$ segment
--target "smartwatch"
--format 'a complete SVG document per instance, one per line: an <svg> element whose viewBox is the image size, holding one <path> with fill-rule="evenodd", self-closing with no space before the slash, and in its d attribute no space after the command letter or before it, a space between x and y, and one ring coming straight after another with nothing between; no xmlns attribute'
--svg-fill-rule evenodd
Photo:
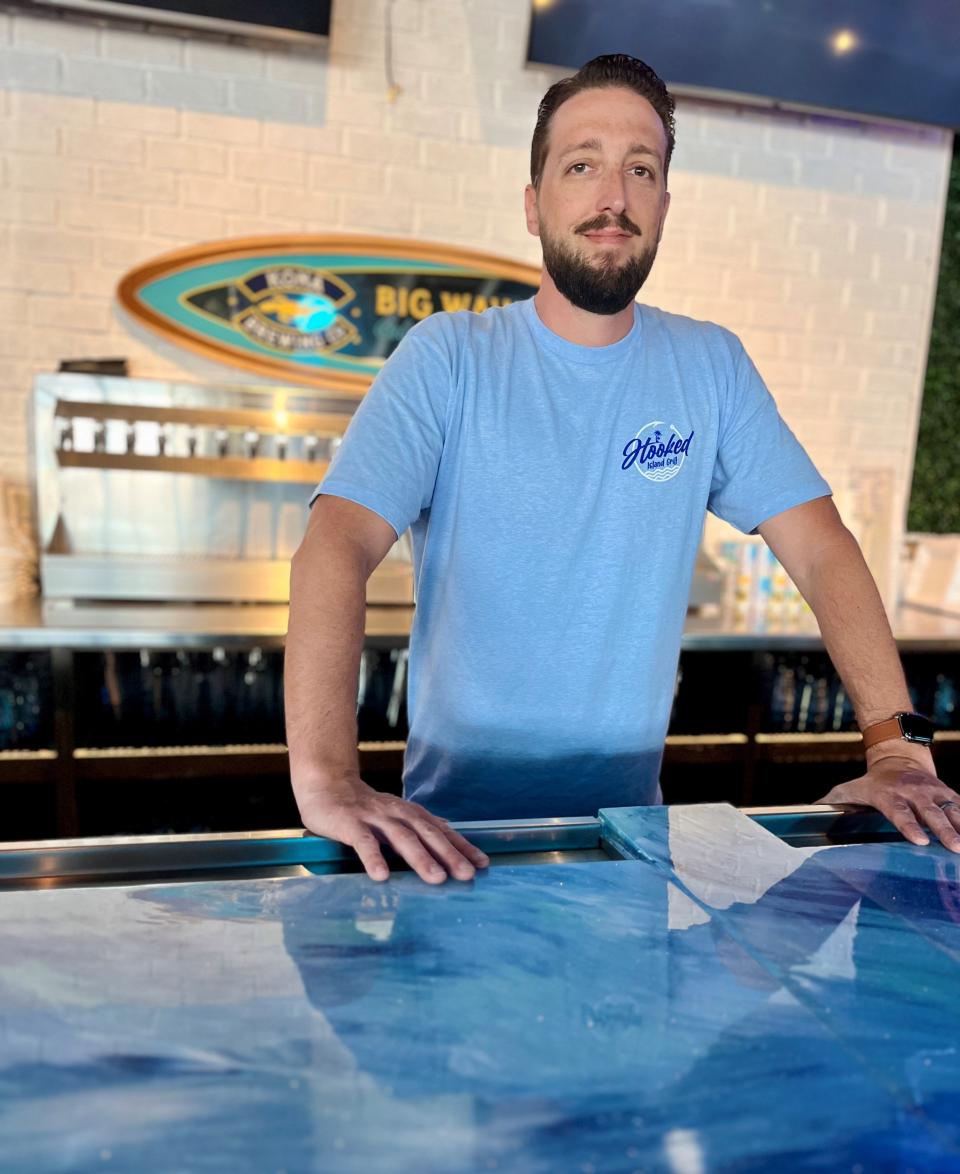
<svg viewBox="0 0 960 1174"><path fill-rule="evenodd" d="M909 712L898 712L888 719L869 725L862 733L864 749L868 749L875 744L885 740L898 738L911 742L928 746L932 745L934 734L934 727L930 719L920 714Z"/></svg>

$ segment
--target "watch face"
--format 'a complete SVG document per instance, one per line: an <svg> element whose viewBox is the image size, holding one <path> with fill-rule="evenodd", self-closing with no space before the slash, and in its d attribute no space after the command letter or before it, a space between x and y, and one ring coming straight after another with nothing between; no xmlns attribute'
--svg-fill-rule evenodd
<svg viewBox="0 0 960 1174"><path fill-rule="evenodd" d="M930 720L920 714L912 713L901 713L897 715L900 722L902 737L907 740L930 745L933 740L934 728Z"/></svg>

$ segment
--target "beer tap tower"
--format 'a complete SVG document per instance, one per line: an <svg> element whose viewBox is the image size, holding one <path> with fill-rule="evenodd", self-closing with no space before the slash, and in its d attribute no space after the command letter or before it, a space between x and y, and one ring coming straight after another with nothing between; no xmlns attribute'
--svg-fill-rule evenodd
<svg viewBox="0 0 960 1174"><path fill-rule="evenodd" d="M218 387L76 374L38 376L34 397L34 464L42 589L45 600L92 601L282 603L288 600L289 562L306 525L310 489L321 481L357 401L294 389ZM369 581L368 603L412 603L412 579L408 543L403 538Z"/></svg>

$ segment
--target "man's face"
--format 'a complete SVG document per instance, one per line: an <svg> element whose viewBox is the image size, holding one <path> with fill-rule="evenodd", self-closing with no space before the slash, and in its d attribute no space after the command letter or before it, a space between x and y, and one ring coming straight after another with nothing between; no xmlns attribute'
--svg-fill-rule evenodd
<svg viewBox="0 0 960 1174"><path fill-rule="evenodd" d="M663 124L648 101L627 88L611 87L584 91L562 104L550 123L547 153L538 190L529 185L524 195L528 230L541 239L545 267L560 293L576 306L593 313L610 315L620 312L633 301L652 268L669 202L663 174L667 140Z"/></svg>

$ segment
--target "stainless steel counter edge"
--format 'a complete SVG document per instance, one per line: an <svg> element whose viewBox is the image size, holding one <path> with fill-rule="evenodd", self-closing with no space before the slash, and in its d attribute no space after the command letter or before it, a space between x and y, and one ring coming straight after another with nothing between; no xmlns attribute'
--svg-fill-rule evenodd
<svg viewBox="0 0 960 1174"><path fill-rule="evenodd" d="M271 831L222 833L195 835L108 837L0 843L0 887L40 878L85 880L97 877L129 878L136 876L162 877L170 872L187 873L194 877L207 873L237 872L273 866L287 867L292 865L335 866L357 861L353 851L336 842L296 828ZM592 818L547 818L526 820L459 823L457 827L487 854L523 853L594 848L600 845L600 821Z"/></svg>
<svg viewBox="0 0 960 1174"><path fill-rule="evenodd" d="M285 642L288 608L276 605L212 605L178 606L159 603L153 606L115 604L74 607L32 600L0 605L0 649L35 649L112 650L153 648L202 649L216 646L281 648ZM366 611L365 635L372 640L403 641L409 638L414 608L407 605L369 605Z"/></svg>
<svg viewBox="0 0 960 1174"><path fill-rule="evenodd" d="M242 647L255 643L265 648L282 647L287 627L287 607L280 605L112 605L73 607L30 599L0 605L0 649L105 649ZM745 630L727 624L723 617L707 618L690 616L683 634L682 647L685 651L822 650L823 641L815 627L791 631L773 628ZM904 607L895 616L894 631L901 651L960 651L960 617ZM369 640L402 641L409 637L414 608L403 605L371 605L367 607L366 634Z"/></svg>
<svg viewBox="0 0 960 1174"><path fill-rule="evenodd" d="M353 851L336 842L295 828L252 832L89 838L0 843L0 890L34 882L85 883L99 878L121 883L135 878L165 880L176 874L183 879L253 876L258 869L303 866L332 871L356 861ZM585 850L605 847L609 856L634 857L638 854L612 834L603 819L587 817L559 818L463 822L453 825L490 856ZM862 808L816 805L740 809L748 816L790 845L826 845L853 834L870 839L900 839L899 833L876 811Z"/></svg>

